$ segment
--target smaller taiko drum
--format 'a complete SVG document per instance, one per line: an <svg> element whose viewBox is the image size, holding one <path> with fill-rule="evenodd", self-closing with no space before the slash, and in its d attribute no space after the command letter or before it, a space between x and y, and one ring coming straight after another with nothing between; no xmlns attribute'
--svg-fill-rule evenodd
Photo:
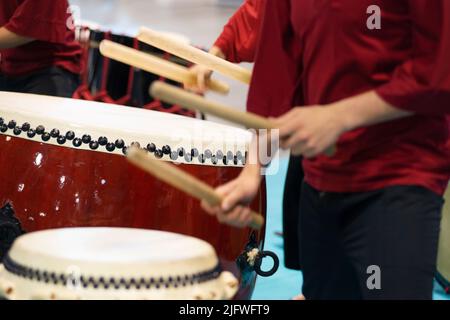
<svg viewBox="0 0 450 320"><path fill-rule="evenodd" d="M237 292L239 285L238 281L230 272L222 271L214 248L206 242L192 237L166 232L137 229L115 228L73 228L49 230L31 233L18 238L4 260L4 264L0 268L0 295L10 300L127 300L131 299L136 300L224 300L231 299Z"/></svg>

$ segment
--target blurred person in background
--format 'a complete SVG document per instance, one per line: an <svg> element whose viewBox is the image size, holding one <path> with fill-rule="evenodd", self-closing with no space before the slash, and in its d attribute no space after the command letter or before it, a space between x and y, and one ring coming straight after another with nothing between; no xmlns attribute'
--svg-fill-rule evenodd
<svg viewBox="0 0 450 320"><path fill-rule="evenodd" d="M79 75L81 71L81 59L82 51L80 46L76 40L74 31L71 27L72 18L67 0L1 0L0 7L0 90L7 91L67 97L71 97L79 84Z"/></svg>

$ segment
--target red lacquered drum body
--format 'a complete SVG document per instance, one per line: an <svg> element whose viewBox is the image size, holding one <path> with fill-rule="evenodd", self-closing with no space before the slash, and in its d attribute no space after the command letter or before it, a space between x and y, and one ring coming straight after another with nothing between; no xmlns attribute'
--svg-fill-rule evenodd
<svg viewBox="0 0 450 320"><path fill-rule="evenodd" d="M214 187L236 178L241 170L249 140L247 132L198 120L148 111L81 101L20 94L0 93L0 173L0 206L10 205L23 230L27 232L51 228L97 226L146 228L173 232L192 236L205 240L214 246L224 267L242 279L240 292L237 298L249 298L253 290L255 278L254 274L242 274L235 261L246 248L253 232L256 241L253 245L262 247L264 231L254 232L248 229L242 230L222 225L202 211L198 201L137 169L128 163L123 155L128 145L135 143L148 149L163 160L179 163L181 168ZM253 205L254 210L265 213L265 194L263 190Z"/></svg>

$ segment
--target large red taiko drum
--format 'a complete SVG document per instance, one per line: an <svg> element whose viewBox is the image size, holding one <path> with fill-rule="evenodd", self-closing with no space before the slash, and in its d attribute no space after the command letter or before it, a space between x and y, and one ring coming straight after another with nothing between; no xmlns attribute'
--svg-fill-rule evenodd
<svg viewBox="0 0 450 320"><path fill-rule="evenodd" d="M198 201L137 169L128 163L124 156L128 146L138 144L162 160L176 163L184 170L213 186L222 184L236 177L245 163L245 158L251 137L249 133L240 129L219 124L165 113L93 102L34 95L0 92L0 228L2 256L19 233L48 229L70 227L129 227L167 231L195 237L206 241L213 245L220 259L223 268L234 273L240 280L241 287L236 298L241 299L249 298L253 290L256 277L254 270L247 262L246 253L256 248L261 249L263 244L264 230L238 229L219 224L216 219L202 212ZM252 205L253 209L265 215L265 190L262 186L259 196Z"/></svg>

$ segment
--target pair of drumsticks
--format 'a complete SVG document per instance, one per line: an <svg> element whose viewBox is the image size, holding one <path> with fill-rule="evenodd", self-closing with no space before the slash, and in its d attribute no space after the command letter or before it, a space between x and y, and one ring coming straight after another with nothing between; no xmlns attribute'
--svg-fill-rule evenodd
<svg viewBox="0 0 450 320"><path fill-rule="evenodd" d="M150 92L153 97L165 102L182 106L189 109L217 116L252 129L276 129L275 125L268 119L249 112L242 112L221 104L207 100L202 97L174 86L158 81L150 87ZM196 64L202 65L214 71L221 73L246 84L250 84L251 76L250 71L220 58L151 30L147 28L141 28L138 36L138 40ZM127 157L130 162L165 182L201 200L205 201L212 206L220 205L223 199L208 185L170 164L150 158L146 152L137 148L130 148ZM104 39L100 45L100 51L105 56L137 68L156 74L173 81L186 84L194 84L198 79L186 68L162 59ZM209 89L218 93L225 94L229 93L229 87L226 83L211 79L205 84ZM260 213L252 212L251 228L260 229L264 223L264 219ZM334 147L326 151L326 155L332 155L336 152Z"/></svg>

